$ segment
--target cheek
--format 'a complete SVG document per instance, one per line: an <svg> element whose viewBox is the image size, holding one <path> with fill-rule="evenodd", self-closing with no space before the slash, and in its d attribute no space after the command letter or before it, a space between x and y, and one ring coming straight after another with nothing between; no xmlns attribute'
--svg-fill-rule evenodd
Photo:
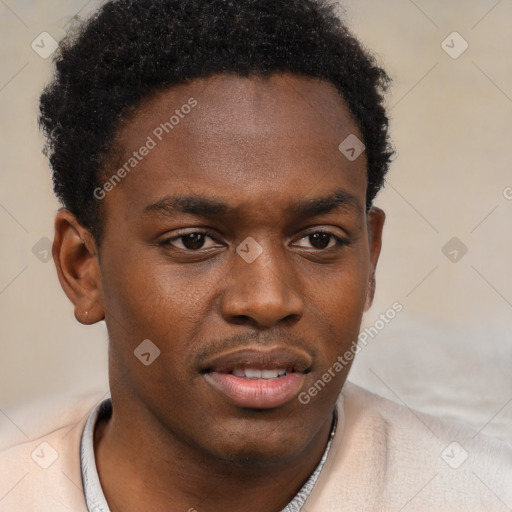
<svg viewBox="0 0 512 512"><path fill-rule="evenodd" d="M332 344L330 352L342 352L352 341L357 339L361 322L366 296L366 289L362 287L360 282L356 283L348 283L344 280L335 281L330 285L332 289L328 296L324 298L324 301L318 305L318 315L326 321L324 325L329 326L327 339Z"/></svg>
<svg viewBox="0 0 512 512"><path fill-rule="evenodd" d="M316 281L310 288L307 306L316 324L315 329L322 334L327 346L324 347L330 358L344 352L358 336L366 300L368 285L369 259L365 257L364 253L354 254L346 260L345 264L336 269L332 269L327 277Z"/></svg>
<svg viewBox="0 0 512 512"><path fill-rule="evenodd" d="M183 268L165 263L154 261L151 256L145 258L133 257L125 253L122 260L113 265L106 265L105 272L107 276L106 289L107 326L110 340L111 372L129 372L136 388L151 395L167 393L165 401L182 401L187 394L185 388L182 393L169 393L183 388L183 381L197 377L190 367L190 359L195 346L192 342L202 330L202 325L208 322L211 314L210 307L218 278L218 273L195 270L191 264ZM151 340L149 348L159 355L147 368L135 357L145 340ZM175 397L171 400L170 394Z"/></svg>
<svg viewBox="0 0 512 512"><path fill-rule="evenodd" d="M122 261L117 261L115 265L106 266L105 298L106 308L115 321L120 320L134 334L145 336L160 336L171 329L179 330L196 322L207 307L209 295L215 286L216 280L213 273L204 272L200 275L190 265L180 270L179 266L162 263L161 255L158 262L153 258L130 257L128 254Z"/></svg>
<svg viewBox="0 0 512 512"><path fill-rule="evenodd" d="M186 407L187 388L184 382L189 380L187 361L191 350L189 341L204 307L204 302L195 290L195 284L173 270L171 266L125 255L116 265L106 266L105 271L107 276L105 300L108 313L106 317L110 343L111 379L115 382L131 383L129 387L149 404L161 401L177 406Z"/></svg>

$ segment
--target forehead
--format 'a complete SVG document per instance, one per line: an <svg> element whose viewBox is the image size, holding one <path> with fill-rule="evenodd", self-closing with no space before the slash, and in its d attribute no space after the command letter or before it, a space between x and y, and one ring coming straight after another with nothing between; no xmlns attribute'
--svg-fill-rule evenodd
<svg viewBox="0 0 512 512"><path fill-rule="evenodd" d="M121 155L111 172L129 162L136 163L127 176L112 195L140 210L166 196L199 194L225 198L247 204L261 203L263 193L266 202L283 202L297 197L318 196L318 192L343 188L360 198L363 206L366 189L366 159L364 154L354 161L347 159L337 147L350 135L362 138L359 129L342 98L331 83L284 74L267 77L241 77L229 75L221 75L199 80L157 93L143 102L132 117L124 123L117 140ZM140 150L145 146L150 148L141 159Z"/></svg>

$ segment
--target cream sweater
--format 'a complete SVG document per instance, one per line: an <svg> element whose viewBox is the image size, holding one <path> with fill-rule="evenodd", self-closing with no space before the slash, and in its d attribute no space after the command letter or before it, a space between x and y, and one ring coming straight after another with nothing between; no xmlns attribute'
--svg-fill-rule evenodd
<svg viewBox="0 0 512 512"><path fill-rule="evenodd" d="M304 507L303 512L481 512L504 512L512 510L512 448L506 444L463 427L409 410L347 382L339 401L339 423L327 460L318 480ZM79 447L81 434L90 411L105 395L85 396L49 418L32 407L32 413L24 417L22 423L30 439L16 444L6 439L13 426L2 420L0 434L0 512L87 512L81 481ZM27 428L31 417L37 427ZM18 411L17 419L24 415Z"/></svg>

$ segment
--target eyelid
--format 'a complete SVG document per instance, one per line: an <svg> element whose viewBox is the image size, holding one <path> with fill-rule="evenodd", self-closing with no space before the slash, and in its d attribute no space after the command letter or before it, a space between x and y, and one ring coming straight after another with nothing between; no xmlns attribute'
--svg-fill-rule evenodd
<svg viewBox="0 0 512 512"><path fill-rule="evenodd" d="M193 234L200 234L208 236L216 240L215 234L210 230L206 228L183 228L187 231L179 230L172 236L167 236L165 240L173 240L181 238L181 237Z"/></svg>
<svg viewBox="0 0 512 512"><path fill-rule="evenodd" d="M185 236L193 234L199 234L204 235L210 238L219 244L220 243L215 234L211 230L204 228L188 228L187 227L188 231L179 231L172 236L166 236L157 243L160 245L173 245L169 242L173 242ZM175 248L179 250L179 248Z"/></svg>
<svg viewBox="0 0 512 512"><path fill-rule="evenodd" d="M310 228L306 228L302 233L299 239L318 233L323 233L342 239L347 239L348 241L349 235L345 232L343 235L338 233L337 231L345 231L339 228L335 229L334 227L318 226L311 226Z"/></svg>
<svg viewBox="0 0 512 512"><path fill-rule="evenodd" d="M218 240L217 234L207 228L183 228L183 230L178 230L177 233L172 236L167 236L158 243L161 245L172 245L171 243L185 236L193 234L201 234L211 239L218 244L223 243ZM350 241L348 238L341 236L330 229L325 227L312 226L312 227L306 229L296 241L302 240L316 233L324 233L334 238L336 242L335 246L339 247L349 245ZM315 249L313 250L320 251L327 249ZM176 249L181 250L181 249L176 247Z"/></svg>
<svg viewBox="0 0 512 512"><path fill-rule="evenodd" d="M334 238L335 242L335 246L341 247L346 246L350 244L350 240L346 238L340 236L332 232L325 230L315 230L299 238L298 241L308 238L308 237L317 233L320 233L328 235L333 238ZM317 251L324 251L328 249L319 249L311 248ZM333 247L328 247L331 248Z"/></svg>

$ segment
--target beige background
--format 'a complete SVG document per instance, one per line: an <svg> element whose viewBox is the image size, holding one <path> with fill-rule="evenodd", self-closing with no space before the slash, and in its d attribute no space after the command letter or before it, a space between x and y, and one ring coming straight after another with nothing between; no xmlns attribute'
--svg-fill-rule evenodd
<svg viewBox="0 0 512 512"><path fill-rule="evenodd" d="M472 425L475 429L512 441L512 202L503 193L512 185L512 30L512 3L508 0L449 1L393 0L384 1L352 0L343 2L348 23L395 79L388 101L392 120L392 135L398 152L385 189L376 201L388 214L383 253L378 274L378 292L374 306L364 320L368 327L397 300L405 307L359 354L350 379L407 406ZM0 279L0 422L9 421L9 411L18 404L59 393L70 394L90 387L106 387L106 358L107 334L103 324L86 328L75 322L70 304L61 290L52 261L43 262L45 245L53 235L53 217L58 205L52 194L49 168L41 152L43 141L36 124L37 97L50 74L50 59L43 59L31 49L31 42L45 30L58 40L65 32L64 26L77 11L84 16L99 4L95 0L43 1L1 0L0 5L1 62L0 71L1 146L0 209L1 256ZM441 43L456 30L470 46L455 60L443 50ZM454 235L469 249L456 264L444 255L441 249ZM452 36L446 42L457 52L462 40Z"/></svg>

